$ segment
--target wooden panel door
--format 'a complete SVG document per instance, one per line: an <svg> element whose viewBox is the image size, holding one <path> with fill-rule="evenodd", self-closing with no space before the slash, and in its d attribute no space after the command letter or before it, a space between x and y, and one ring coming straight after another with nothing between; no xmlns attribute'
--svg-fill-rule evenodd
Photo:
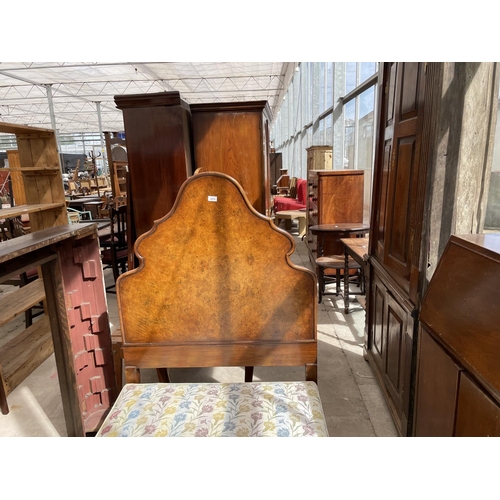
<svg viewBox="0 0 500 500"><path fill-rule="evenodd" d="M374 206L374 252L397 283L406 293L410 293L410 280L418 280L418 274L412 273L412 266L418 268L418 262L414 262L418 255L418 249L413 247L420 244L420 235L416 233L420 226L422 204L417 200L420 170L420 134L422 127L424 95L424 63L387 63L384 69L385 91L380 137L378 154L380 166L377 180L378 189Z"/></svg>

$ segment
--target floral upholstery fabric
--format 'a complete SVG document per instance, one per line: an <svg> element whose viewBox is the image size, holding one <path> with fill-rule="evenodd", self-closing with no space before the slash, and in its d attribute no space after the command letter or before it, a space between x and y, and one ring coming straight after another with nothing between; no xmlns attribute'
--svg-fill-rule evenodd
<svg viewBox="0 0 500 500"><path fill-rule="evenodd" d="M250 383L196 383L174 384L157 383L147 384L129 384L125 385L106 419L98 432L97 437L125 436L178 437L255 437L259 436L274 437L302 437L310 436L323 437L328 436L327 429L317 385L313 382L254 382Z"/></svg>

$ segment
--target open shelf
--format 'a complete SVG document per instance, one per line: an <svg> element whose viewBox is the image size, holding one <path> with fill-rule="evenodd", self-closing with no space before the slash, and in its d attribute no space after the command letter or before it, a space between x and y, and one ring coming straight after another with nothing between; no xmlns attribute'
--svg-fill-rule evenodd
<svg viewBox="0 0 500 500"><path fill-rule="evenodd" d="M32 213L36 213L46 211L64 208L66 203L48 203L46 204L40 204L20 205L15 207L7 208L0 209L0 219L6 218L10 218Z"/></svg>
<svg viewBox="0 0 500 500"><path fill-rule="evenodd" d="M42 301L45 297L45 293L43 281L41 278L35 280L23 287L18 288L14 291L6 295L0 302L0 326L4 325L30 308Z"/></svg>
<svg viewBox="0 0 500 500"><path fill-rule="evenodd" d="M0 348L0 373L3 380L6 396L11 392L42 363L53 353L53 344L50 323L48 315L43 315L40 319Z"/></svg>

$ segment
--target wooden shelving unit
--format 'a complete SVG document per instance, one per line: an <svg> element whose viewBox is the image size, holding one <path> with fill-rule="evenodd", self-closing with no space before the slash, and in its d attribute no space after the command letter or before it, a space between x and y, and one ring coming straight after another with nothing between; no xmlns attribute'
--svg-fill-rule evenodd
<svg viewBox="0 0 500 500"><path fill-rule="evenodd" d="M126 162L114 161L112 162L113 182L112 188L113 193L113 197L126 196L127 192L127 181L128 163Z"/></svg>
<svg viewBox="0 0 500 500"><path fill-rule="evenodd" d="M0 133L7 133L16 135L17 149L9 152L9 171L18 188L15 198L17 206L0 209L0 219L7 219L29 214L31 233L45 229L67 224L68 222L64 191L55 132L52 130L0 123ZM46 314L12 338L0 348L0 404L2 413L8 413L7 396L35 369L53 353L53 344L49 316ZM40 277L34 281L0 298L0 326L4 325L23 313L33 306L45 300L44 280ZM1 243L0 250L12 247L19 238ZM3 279L16 275L11 273Z"/></svg>
<svg viewBox="0 0 500 500"><path fill-rule="evenodd" d="M0 132L16 135L18 163L10 168L13 172L22 174L27 206L22 205L24 211L20 214L13 213L11 208L0 209L0 219L12 217L26 213L30 213L30 222L31 230L34 231L67 223L67 213L65 203L65 197L56 139L55 134L53 130L4 123L0 123Z"/></svg>

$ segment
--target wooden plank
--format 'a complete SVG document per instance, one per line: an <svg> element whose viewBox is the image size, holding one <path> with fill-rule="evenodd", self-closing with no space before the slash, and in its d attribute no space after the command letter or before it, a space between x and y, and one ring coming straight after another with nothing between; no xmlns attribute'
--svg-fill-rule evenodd
<svg viewBox="0 0 500 500"><path fill-rule="evenodd" d="M0 125L0 133L21 134L27 134L31 135L35 133L41 133L50 134L54 135L54 131L50 129L40 128L7 123L1 122Z"/></svg>
<svg viewBox="0 0 500 500"><path fill-rule="evenodd" d="M96 234L97 228L97 224L93 223L81 223L79 224L68 224L45 229L9 240L0 244L0 263L8 261L20 256L33 252L38 249L48 246L73 237L79 238Z"/></svg>
<svg viewBox="0 0 500 500"><path fill-rule="evenodd" d="M28 328L15 337L0 349L0 364L2 368L2 374L5 382L6 394L10 393L53 353L53 345L49 317L45 315Z"/></svg>
<svg viewBox="0 0 500 500"><path fill-rule="evenodd" d="M44 203L28 205L22 205L10 208L0 209L0 219L7 218L15 217L26 214L35 213L53 210L57 209L61 209L65 207L65 203L60 202L58 203Z"/></svg>
<svg viewBox="0 0 500 500"><path fill-rule="evenodd" d="M127 343L122 347L125 366L133 366L139 368L153 368L166 366L170 368L180 368L188 366L204 367L225 366L298 366L317 363L317 349L315 341L306 341L304 342L231 342L215 344L210 343L172 344L153 344L153 349L149 346L135 346Z"/></svg>
<svg viewBox="0 0 500 500"><path fill-rule="evenodd" d="M0 300L0 326L4 325L31 307L42 301L45 297L44 285L42 279L38 279L25 286L21 287L10 293Z"/></svg>
<svg viewBox="0 0 500 500"><path fill-rule="evenodd" d="M24 180L21 172L18 167L20 167L19 155L17 150L7 150L7 155L9 163L11 175L12 188L15 205L22 205L26 204L26 197L24 185Z"/></svg>
<svg viewBox="0 0 500 500"><path fill-rule="evenodd" d="M9 167L5 169L11 172L31 172L35 173L42 172L57 172L59 171L59 167L52 167L46 166L48 167L17 167L13 168ZM10 165L10 160L9 163Z"/></svg>

